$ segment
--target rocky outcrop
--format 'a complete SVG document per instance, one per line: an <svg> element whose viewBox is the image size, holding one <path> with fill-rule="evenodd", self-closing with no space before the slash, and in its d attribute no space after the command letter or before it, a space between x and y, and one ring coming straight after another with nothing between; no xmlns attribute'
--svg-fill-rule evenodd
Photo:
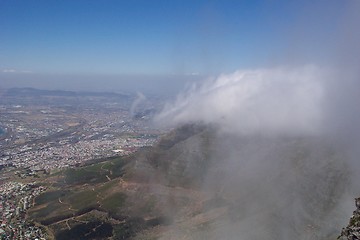
<svg viewBox="0 0 360 240"><path fill-rule="evenodd" d="M360 198L356 198L358 199L355 199L356 210L354 211L352 216L347 227L343 228L341 234L338 238L340 240L355 240L360 239Z"/></svg>

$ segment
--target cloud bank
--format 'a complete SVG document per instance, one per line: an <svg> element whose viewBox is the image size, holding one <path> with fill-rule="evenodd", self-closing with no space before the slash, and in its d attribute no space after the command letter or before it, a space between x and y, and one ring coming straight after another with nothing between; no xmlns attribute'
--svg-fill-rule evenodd
<svg viewBox="0 0 360 240"><path fill-rule="evenodd" d="M324 99L324 83L326 76L325 72L316 66L305 66L297 68L281 68L250 70L240 70L230 74L220 76L214 80L210 80L199 86L193 86L187 91L179 95L175 102L167 105L162 112L158 115L156 120L161 123L182 124L189 122L199 122L218 125L224 131L235 131L242 134L255 134L259 133L266 134L315 134L319 132L323 119L322 107Z"/></svg>
<svg viewBox="0 0 360 240"><path fill-rule="evenodd" d="M330 69L311 65L297 67L283 67L249 70L241 70L206 81L200 85L194 85L165 107L155 120L162 125L167 124L174 127L191 122L207 124L216 127L217 132L213 136L213 148L207 160L212 163L210 172L199 172L204 178L204 190L217 193L234 204L230 212L238 217L235 221L230 220L219 227L209 228L217 237L211 239L327 239L337 235L350 216L353 206L352 199L360 194L358 187L360 166L358 162L360 133L358 125L360 114L357 103L359 99L359 81L357 72L349 68ZM201 151L193 145L186 152ZM202 231L199 239L204 239Z"/></svg>
<svg viewBox="0 0 360 240"><path fill-rule="evenodd" d="M319 62L315 65L288 67L288 63L297 62L298 57L297 46L290 42L289 47L296 53L277 67L237 71L231 74L225 74L192 87L180 94L175 101L167 105L155 120L162 125L167 124L174 127L191 122L215 125L220 131L216 132L212 151L207 160L213 163L211 171L198 173L205 177L203 189L216 192L232 203L229 208L230 215L235 214L235 220L216 221L196 239L325 239L333 239L340 234L341 228L346 225L353 209L353 198L359 196L360 166L359 162L360 148L360 70L359 46L360 38L359 17L360 1L345 1L343 9L339 9L343 16L337 21L338 26L333 29L332 38L324 42L328 58ZM199 151L196 144L190 144L186 153ZM307 29L311 23L307 22L303 27Z"/></svg>

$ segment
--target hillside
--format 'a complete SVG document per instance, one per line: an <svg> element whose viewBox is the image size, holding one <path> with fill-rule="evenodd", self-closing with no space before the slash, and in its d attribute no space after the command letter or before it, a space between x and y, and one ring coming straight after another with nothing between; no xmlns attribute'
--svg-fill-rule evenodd
<svg viewBox="0 0 360 240"><path fill-rule="evenodd" d="M344 155L341 150L333 147L329 142L313 137L290 137L238 136L218 132L215 128L196 125L185 125L169 133L154 147L145 149L130 157L109 159L101 162L75 169L69 169L50 176L44 181L50 186L48 191L35 199L35 205L29 212L29 218L45 226L59 239L215 239L335 239L346 219L341 207L346 191L348 173Z"/></svg>

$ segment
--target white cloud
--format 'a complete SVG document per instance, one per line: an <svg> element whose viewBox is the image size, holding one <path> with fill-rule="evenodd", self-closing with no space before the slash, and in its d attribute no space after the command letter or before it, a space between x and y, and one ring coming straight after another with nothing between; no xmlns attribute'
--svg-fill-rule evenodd
<svg viewBox="0 0 360 240"><path fill-rule="evenodd" d="M17 71L13 69L3 69L2 72L5 73L14 73Z"/></svg>
<svg viewBox="0 0 360 240"><path fill-rule="evenodd" d="M32 71L26 70L23 70L19 72L23 73L34 73Z"/></svg>
<svg viewBox="0 0 360 240"><path fill-rule="evenodd" d="M2 73L33 73L32 71L26 70L18 70L10 68L8 68L0 70Z"/></svg>
<svg viewBox="0 0 360 240"><path fill-rule="evenodd" d="M234 73L220 76L215 80L206 82L199 87L195 86L190 90L180 95L174 103L167 105L163 111L157 116L156 120L162 123L181 124L188 122L201 122L219 125L223 131L236 131L244 134L261 133L284 133L309 134L316 133L321 127L322 116L321 107L324 93L323 84L325 73L315 66L306 66L298 68L283 68L248 70L241 70Z"/></svg>

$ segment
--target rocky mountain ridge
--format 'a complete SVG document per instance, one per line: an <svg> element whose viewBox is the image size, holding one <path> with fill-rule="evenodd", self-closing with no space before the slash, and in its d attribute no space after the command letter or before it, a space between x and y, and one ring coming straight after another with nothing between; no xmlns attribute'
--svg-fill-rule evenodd
<svg viewBox="0 0 360 240"><path fill-rule="evenodd" d="M360 198L356 198L355 201L356 210L354 211L352 216L349 222L348 226L342 229L341 234L338 238L340 240L355 240L360 239Z"/></svg>

